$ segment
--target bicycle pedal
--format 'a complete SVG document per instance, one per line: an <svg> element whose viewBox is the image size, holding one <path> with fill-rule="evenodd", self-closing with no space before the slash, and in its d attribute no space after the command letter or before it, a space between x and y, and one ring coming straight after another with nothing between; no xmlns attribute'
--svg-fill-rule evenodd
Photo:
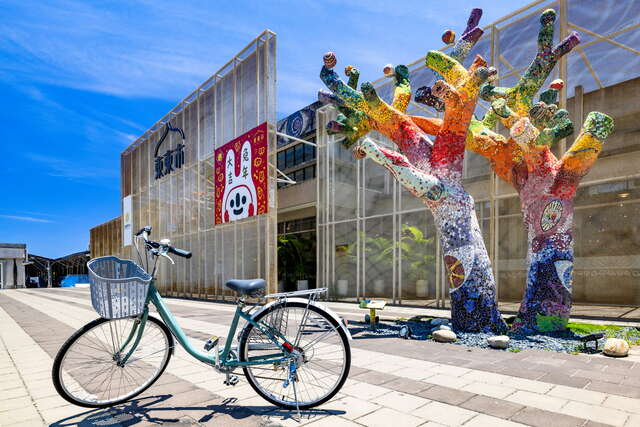
<svg viewBox="0 0 640 427"><path fill-rule="evenodd" d="M208 339L204 346L204 350L207 351L209 351L217 345L219 341L219 337L215 336L213 336L209 339Z"/></svg>
<svg viewBox="0 0 640 427"><path fill-rule="evenodd" d="M227 375L227 378L222 383L228 386L235 386L239 381L239 377L235 375Z"/></svg>

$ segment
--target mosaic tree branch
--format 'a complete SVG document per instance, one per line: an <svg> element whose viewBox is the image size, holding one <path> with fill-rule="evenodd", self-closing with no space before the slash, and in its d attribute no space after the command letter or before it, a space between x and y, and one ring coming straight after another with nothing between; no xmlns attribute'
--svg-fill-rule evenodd
<svg viewBox="0 0 640 427"><path fill-rule="evenodd" d="M440 233L441 243L451 285L452 323L456 330L501 332L506 329L496 305L494 277L475 213L473 199L462 187L461 174L467 131L481 85L494 71L487 69L485 61L478 57L468 71L457 62L440 52L431 52L427 56L426 65L443 75L446 81L439 81L433 91L445 104L445 116L440 124L434 143L427 135L402 109L406 105L408 82L399 78L394 103L399 109L382 101L370 83L361 84L362 93L342 81L332 69L336 64L335 55L325 55L321 78L340 104L366 114L372 122L371 126L392 140L400 150L400 153L379 145L366 137L355 149L358 158L367 157L389 170L397 180L431 210Z"/></svg>
<svg viewBox="0 0 640 427"><path fill-rule="evenodd" d="M463 64L473 46L474 46L483 34L483 30L477 27L482 15L482 9L475 8L471 12L465 29L460 39L455 44L449 56L456 61ZM440 98L433 93L431 87L424 86L417 89L414 98L416 102L432 107L439 112L443 112L445 108L444 104ZM453 42L448 38L455 39L455 33L451 30L447 30L443 36L443 41L448 42ZM435 72L436 80L443 77Z"/></svg>
<svg viewBox="0 0 640 427"><path fill-rule="evenodd" d="M570 52L580 41L578 34L574 32L561 41L554 49L553 45L554 23L556 19L556 12L552 9L547 9L541 15L540 21L541 27L538 36L538 49L535 57L517 84L513 88L497 87L489 84L482 88L482 98L488 101L493 101L499 98L505 99L506 105L515 112L518 117L526 116L533 102L533 98L540 89L561 57ZM490 112L485 116L484 121L488 128L492 127L499 115L495 110ZM502 117L502 121L507 127L506 118Z"/></svg>
<svg viewBox="0 0 640 427"><path fill-rule="evenodd" d="M338 108L339 114L336 120L328 123L327 128L330 134L342 134L345 138L343 144L348 148L373 129L373 124L366 115L356 109L346 107L336 96L320 90L318 97L321 102L334 104ZM461 63L465 60L471 49L484 33L478 26L482 13L482 9L473 9L468 20L466 28L461 37L455 44L451 52L451 57ZM409 71L405 64L394 67L390 64L383 69L385 76L394 78L394 92L392 106L401 112L405 112L411 98L411 90L408 77ZM416 102L431 106L440 112L444 111L444 103L432 93L431 88L425 86L420 88L416 92ZM345 74L349 79L348 84L352 89L357 89L359 70L350 65L345 68ZM436 71L436 77L440 77ZM449 29L450 34L454 33Z"/></svg>
<svg viewBox="0 0 640 427"><path fill-rule="evenodd" d="M348 148L373 129L375 124L366 113L361 110L349 107L338 97L332 93L324 91L319 91L318 98L322 103L335 105L339 112L336 120L332 121L327 124L327 129L330 134L342 134L345 138L343 144ZM392 106L402 112L406 111L410 99L411 93L408 76L408 68L403 65L395 66L387 65L384 69L385 76L394 78L394 98ZM357 91L357 86L359 78L359 70L350 65L345 68L345 75L349 77L348 86Z"/></svg>

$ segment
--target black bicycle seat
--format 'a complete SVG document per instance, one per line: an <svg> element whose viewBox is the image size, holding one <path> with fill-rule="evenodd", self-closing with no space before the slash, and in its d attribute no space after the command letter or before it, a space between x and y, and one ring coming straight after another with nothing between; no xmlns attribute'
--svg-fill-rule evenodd
<svg viewBox="0 0 640 427"><path fill-rule="evenodd" d="M258 279L240 280L228 280L224 285L241 295L245 295L251 297L258 297L263 295L266 284L264 279L256 278Z"/></svg>

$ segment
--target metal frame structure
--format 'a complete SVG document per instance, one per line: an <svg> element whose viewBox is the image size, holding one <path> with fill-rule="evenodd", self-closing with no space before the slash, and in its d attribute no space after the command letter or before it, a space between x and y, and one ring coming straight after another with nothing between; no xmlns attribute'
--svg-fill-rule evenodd
<svg viewBox="0 0 640 427"><path fill-rule="evenodd" d="M285 133L280 132L276 132L276 135L282 137L301 143L312 146L317 148L317 144L309 141L292 136ZM297 182L278 169L277 168L277 173L282 176L282 178L278 178L277 182L280 183L292 184L296 184ZM288 147L278 148L278 152L283 150Z"/></svg>
<svg viewBox="0 0 640 427"><path fill-rule="evenodd" d="M46 279L47 287L52 287L55 281L56 287L64 276L71 274L87 274L87 262L90 258L89 251L83 251L58 258L53 259L32 254L27 254L27 262L25 262L26 270L25 275L36 275L42 279Z"/></svg>
<svg viewBox="0 0 640 427"><path fill-rule="evenodd" d="M560 106L571 111L576 127L580 126L587 112L585 104L588 93L639 77L637 69L624 62L629 54L640 64L640 51L619 40L622 36L627 37L640 34L640 3L622 3L609 0L598 2L598 8L622 16L609 33L592 29L607 22L600 12L588 10L584 0L537 0L484 27L485 33L471 53L478 52L500 71L497 85L512 86L529 64L535 51L538 17L543 10L553 7L558 13L556 40L564 38L574 29L582 35L583 42L561 60L549 79L563 78L567 89L561 92ZM346 299L357 299L371 296L367 273L364 243L366 236L365 221L378 217L388 217L393 241L400 242L403 215L419 213L427 208L405 209L401 201L404 190L389 177L389 194L394 209L383 214L369 215L363 209L366 193L366 174L371 166L351 159L354 182L346 183L336 179L336 162L340 138L327 134L325 126L337 114L331 105L317 110L317 188L318 284L330 288L329 298L344 298L336 294L336 226L355 221L355 286ZM499 292L500 288L501 266L508 266L500 259L501 237L506 233L517 233L522 230L500 230L500 223L509 217L519 218L521 213L501 213L501 206L518 198L513 188L498 179L485 160L468 151L465 160L465 187L474 196L479 220L493 265ZM615 151L607 152L607 146L595 168L579 187L586 193L601 185L626 181L640 187L640 175L629 162L640 154L640 148L627 144L622 152L635 154L621 159ZM407 302L403 283L403 263L401 251L395 246L392 252L391 284L387 296L395 303ZM434 297L425 302L440 307L449 305L445 271L441 261L439 241L436 237L435 257L436 261ZM412 87L431 85L435 80L421 57L409 65ZM611 63L619 62L617 74L606 82L603 76L612 73L610 69L597 68L591 48L602 49L605 44L611 48L607 53ZM348 218L336 218L337 192L353 191L355 215ZM578 215L600 206L635 206L640 210L640 199L630 198L614 203L577 203L575 210ZM393 84L390 78L381 77L373 82L379 95L388 101L392 98ZM409 111L434 116L433 111L411 101ZM640 256L632 255L623 263L630 266L638 265L640 275ZM485 114L490 105L481 100L476 113L479 117ZM368 135L381 144L393 145L385 138L373 132ZM569 146L564 139L553 152L561 156ZM631 304L640 304L640 290ZM576 269L583 268L578 254ZM439 49L447 52L449 47Z"/></svg>
<svg viewBox="0 0 640 427"><path fill-rule="evenodd" d="M232 294L223 287L224 281L232 278L265 277L270 291L276 291L277 281L276 244L277 228L276 112L276 34L269 30L265 30L202 84L181 101L124 151L121 156L122 198L132 194L132 229L136 230L146 225L152 225L155 235L171 239L176 246L191 250L195 256L190 260L177 260L175 269L161 267L157 287L166 295L206 298L230 298ZM264 122L268 124L268 213L227 224L214 225L214 150L227 142ZM184 166L155 180L153 149L167 123L185 132ZM179 136L173 131L162 144L170 149L177 145ZM120 258L132 258L131 246L123 247Z"/></svg>

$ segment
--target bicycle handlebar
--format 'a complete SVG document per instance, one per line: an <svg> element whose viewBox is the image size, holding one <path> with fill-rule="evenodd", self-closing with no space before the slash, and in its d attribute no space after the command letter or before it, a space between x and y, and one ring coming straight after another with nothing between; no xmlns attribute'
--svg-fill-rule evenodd
<svg viewBox="0 0 640 427"><path fill-rule="evenodd" d="M161 248L166 248L166 251L175 255L186 258L188 259L192 257L192 252L182 249L176 248L172 246L156 242L148 239L148 235L151 233L152 227L150 226L145 226L138 231L134 236L138 237L146 233L146 236L144 236L145 243L156 249Z"/></svg>
<svg viewBox="0 0 640 427"><path fill-rule="evenodd" d="M145 232L147 232L147 234L150 234L152 230L152 227L150 226L146 226L142 228L134 235L137 237L141 235Z"/></svg>
<svg viewBox="0 0 640 427"><path fill-rule="evenodd" d="M192 253L189 251L169 246L167 251L174 254L188 259L192 257Z"/></svg>

